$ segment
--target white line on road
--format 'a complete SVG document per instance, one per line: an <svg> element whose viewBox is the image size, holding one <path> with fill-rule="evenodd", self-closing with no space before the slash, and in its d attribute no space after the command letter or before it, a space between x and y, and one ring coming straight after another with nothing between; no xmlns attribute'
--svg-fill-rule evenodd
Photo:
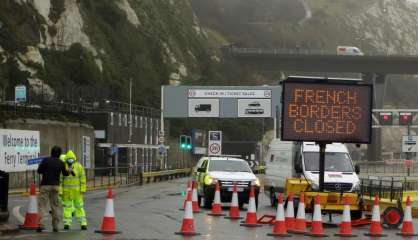
<svg viewBox="0 0 418 240"><path fill-rule="evenodd" d="M12 211L13 216L17 219L17 221L21 223L22 224L23 224L25 219L20 213L21 206L15 206Z"/></svg>

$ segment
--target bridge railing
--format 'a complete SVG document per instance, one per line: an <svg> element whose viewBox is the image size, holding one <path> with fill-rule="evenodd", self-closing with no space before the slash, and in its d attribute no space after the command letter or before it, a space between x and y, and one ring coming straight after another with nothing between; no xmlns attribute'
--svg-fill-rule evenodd
<svg viewBox="0 0 418 240"><path fill-rule="evenodd" d="M317 49L311 49L301 48L291 49L275 48L271 49L265 48L245 48L229 47L225 47L221 50L237 54L260 54L267 55L265 54L277 55L281 55L285 54L292 55L296 54L315 55L335 55L335 52Z"/></svg>
<svg viewBox="0 0 418 240"><path fill-rule="evenodd" d="M396 176L402 177L407 176L408 169L403 159L396 159L392 160L381 161L371 162L355 162L360 168L360 176L369 176L371 175L376 176L391 176L398 177ZM418 162L412 161L409 171L411 176L418 176Z"/></svg>

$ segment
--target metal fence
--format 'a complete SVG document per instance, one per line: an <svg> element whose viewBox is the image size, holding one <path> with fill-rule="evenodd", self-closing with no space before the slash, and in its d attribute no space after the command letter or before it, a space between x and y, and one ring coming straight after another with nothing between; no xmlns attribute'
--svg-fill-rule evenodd
<svg viewBox="0 0 418 240"><path fill-rule="evenodd" d="M129 104L122 102L105 100L98 102L82 102L75 104L76 103L60 102L51 102L40 104L34 104L26 103L26 104L11 102L0 102L0 110L6 112L18 114L24 113L38 114L61 114L66 115L71 114L74 116L80 116L77 114L84 113L91 113L114 112L121 112L128 113L130 110ZM160 110L158 109L143 106L132 104L132 114L143 115L158 117L160 116Z"/></svg>
<svg viewBox="0 0 418 240"><path fill-rule="evenodd" d="M400 177L407 176L408 172L408 169L406 165L403 160L393 160L389 161L385 161L367 162L355 162L360 168L360 174L363 176L373 175L378 176L398 176ZM409 168L409 172L410 176L418 176L418 162L413 161Z"/></svg>
<svg viewBox="0 0 418 240"><path fill-rule="evenodd" d="M136 184L140 185L144 183L163 179L167 179L175 177L182 177L188 175L190 172L190 168L162 171L144 172L142 168L139 166L137 167L119 167L117 171L114 167L86 169L85 170L87 181L87 189L94 189L102 187L121 185L129 185ZM40 177L34 169L30 171L20 172L13 172L9 173L9 191L14 192L28 192L31 184L34 183L39 187L40 183Z"/></svg>

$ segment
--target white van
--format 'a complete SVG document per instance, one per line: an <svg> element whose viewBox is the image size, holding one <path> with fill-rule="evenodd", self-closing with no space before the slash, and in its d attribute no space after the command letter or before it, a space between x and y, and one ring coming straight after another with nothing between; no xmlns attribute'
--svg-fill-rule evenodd
<svg viewBox="0 0 418 240"><path fill-rule="evenodd" d="M364 54L359 48L352 46L337 46L337 55L341 55L358 56L363 56Z"/></svg>
<svg viewBox="0 0 418 240"><path fill-rule="evenodd" d="M312 142L305 142L301 143L282 141L276 139L271 142L265 159L266 169L264 184L266 194L269 194L273 206L276 201L276 192L284 192L285 184L287 178L304 178L311 183L310 190L315 191L319 189L319 146ZM326 144L325 163L324 191L331 192L355 192L359 190L360 185L360 181L357 175L359 172L359 168L354 166L346 146L340 143Z"/></svg>

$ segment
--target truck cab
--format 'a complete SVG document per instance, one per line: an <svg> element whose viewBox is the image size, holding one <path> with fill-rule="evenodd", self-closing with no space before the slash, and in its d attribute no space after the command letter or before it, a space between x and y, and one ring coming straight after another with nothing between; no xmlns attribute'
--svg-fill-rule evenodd
<svg viewBox="0 0 418 240"><path fill-rule="evenodd" d="M285 191L286 180L290 178L299 178L304 179L309 182L309 191L315 191L319 190L319 146L312 142L298 142L282 141L276 139L271 142L265 161L266 163L265 186L266 194L269 194L273 206L276 201L276 193ZM353 164L348 149L344 144L338 143L335 143L326 145L325 162L324 192L358 192L360 185L360 181L357 175L360 171Z"/></svg>

